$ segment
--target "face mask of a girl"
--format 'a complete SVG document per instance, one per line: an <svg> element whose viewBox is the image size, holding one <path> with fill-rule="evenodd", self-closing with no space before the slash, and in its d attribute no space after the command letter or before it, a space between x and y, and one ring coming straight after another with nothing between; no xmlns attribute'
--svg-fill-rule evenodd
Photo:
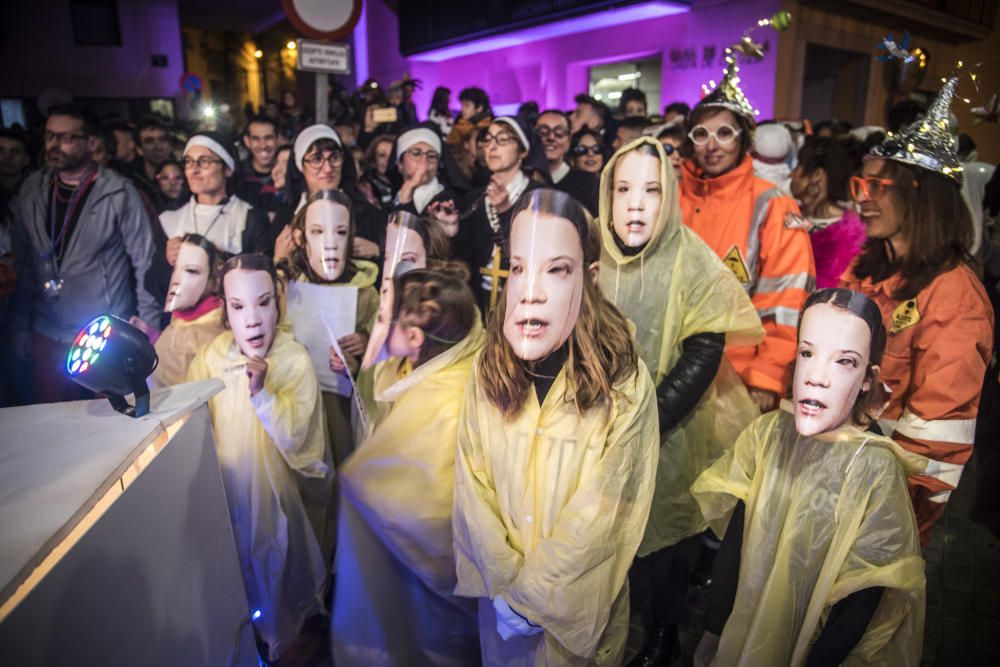
<svg viewBox="0 0 1000 667"><path fill-rule="evenodd" d="M506 308L503 333L518 358L528 361L541 360L562 346L571 335L579 314L582 299L583 281L589 279L583 263L583 253L578 232L569 220L549 214L526 210L518 214L512 223L510 239L510 273L505 290Z"/></svg>
<svg viewBox="0 0 1000 667"><path fill-rule="evenodd" d="M252 358L265 358L274 341L278 317L278 310L274 284L271 276L266 271L256 270L236 269L226 274L224 280L224 290L227 318L238 347L245 356Z"/></svg>
<svg viewBox="0 0 1000 667"><path fill-rule="evenodd" d="M819 303L807 309L802 316L793 385L795 429L802 435L809 436L833 430L848 422L861 390L870 390L870 380L866 379L872 334L863 319L846 310L826 303Z"/></svg>
<svg viewBox="0 0 1000 667"><path fill-rule="evenodd" d="M343 206L333 201L319 200L311 203L306 212L304 224L304 243L310 267L314 273L328 281L335 281L343 274L348 258L348 247L350 236L350 224L349 211Z"/></svg>
<svg viewBox="0 0 1000 667"><path fill-rule="evenodd" d="M166 301L165 312L173 312L179 310L187 310L197 305L204 297L207 289L210 271L208 253L198 245L189 242L181 244L170 281Z"/></svg>

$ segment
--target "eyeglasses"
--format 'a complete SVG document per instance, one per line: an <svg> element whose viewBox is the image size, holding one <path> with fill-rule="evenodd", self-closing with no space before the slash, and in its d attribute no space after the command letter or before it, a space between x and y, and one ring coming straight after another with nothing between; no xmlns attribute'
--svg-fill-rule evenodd
<svg viewBox="0 0 1000 667"><path fill-rule="evenodd" d="M893 179L872 176L866 177L854 176L850 178L850 189L853 200L859 200L863 198L871 200L876 200L882 198L885 193L886 188L896 184Z"/></svg>
<svg viewBox="0 0 1000 667"><path fill-rule="evenodd" d="M325 155L314 153L303 158L303 162L314 170L320 170L325 162L333 168L343 163L343 153L338 151L332 151Z"/></svg>
<svg viewBox="0 0 1000 667"><path fill-rule="evenodd" d="M419 148L415 148L404 152L415 159L426 158L428 162L437 162L441 156L438 153L430 150L425 151Z"/></svg>
<svg viewBox="0 0 1000 667"><path fill-rule="evenodd" d="M742 129L737 129L727 124L721 126L715 131L710 130L703 125L699 125L693 128L688 134L688 136L694 144L699 146L707 144L711 139L715 139L718 144L723 145L729 145L742 133Z"/></svg>
<svg viewBox="0 0 1000 667"><path fill-rule="evenodd" d="M678 151L678 148L671 144L661 142L663 148L666 155L669 156L673 155L674 153Z"/></svg>
<svg viewBox="0 0 1000 667"><path fill-rule="evenodd" d="M55 133L49 131L45 131L44 138L45 143L49 143L54 141L63 144L70 144L70 143L89 138L85 135L75 134L69 132Z"/></svg>
<svg viewBox="0 0 1000 667"><path fill-rule="evenodd" d="M493 135L488 133L479 137L477 140L478 145L482 147L487 147L491 142L495 141L498 146L503 147L509 145L515 141L515 139L513 135L505 133L500 133Z"/></svg>
<svg viewBox="0 0 1000 667"><path fill-rule="evenodd" d="M553 137L557 139L566 139L569 135L569 130L563 127L555 128L551 128L547 126L539 126L536 130L536 132L540 138L544 140Z"/></svg>
<svg viewBox="0 0 1000 667"><path fill-rule="evenodd" d="M572 153L576 156L583 156L588 154L595 156L602 155L602 150L600 146L595 144L591 146L577 145L572 149Z"/></svg>
<svg viewBox="0 0 1000 667"><path fill-rule="evenodd" d="M185 157L182 159L181 163L185 170L193 169L196 164L199 169L208 169L211 165L218 164L222 164L223 160L216 158L212 158L204 155L197 158Z"/></svg>

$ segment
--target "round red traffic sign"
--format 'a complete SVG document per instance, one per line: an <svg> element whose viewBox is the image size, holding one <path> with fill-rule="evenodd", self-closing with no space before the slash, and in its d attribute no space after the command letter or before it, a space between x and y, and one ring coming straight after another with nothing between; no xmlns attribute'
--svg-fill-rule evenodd
<svg viewBox="0 0 1000 667"><path fill-rule="evenodd" d="M353 30L359 20L362 9L362 0L282 0L282 6L292 25L300 33L309 38L333 41L347 37Z"/></svg>

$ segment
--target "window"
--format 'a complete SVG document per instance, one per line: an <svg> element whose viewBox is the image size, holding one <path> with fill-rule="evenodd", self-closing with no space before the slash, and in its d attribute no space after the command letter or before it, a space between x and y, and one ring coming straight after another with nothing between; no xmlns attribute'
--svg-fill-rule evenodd
<svg viewBox="0 0 1000 667"><path fill-rule="evenodd" d="M121 46L121 38L117 4L117 0L70 0L70 8L74 37L74 41L77 46Z"/></svg>
<svg viewBox="0 0 1000 667"><path fill-rule="evenodd" d="M661 62L661 58L657 56L640 60L634 60L605 64L589 68L589 87L590 95L606 104L613 109L617 108L623 91L629 88L637 88L645 92L647 99L647 115L660 113Z"/></svg>

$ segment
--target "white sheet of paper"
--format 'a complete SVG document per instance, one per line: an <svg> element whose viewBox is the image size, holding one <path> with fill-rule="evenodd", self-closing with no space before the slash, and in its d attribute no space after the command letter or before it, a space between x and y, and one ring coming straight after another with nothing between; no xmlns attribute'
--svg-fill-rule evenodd
<svg viewBox="0 0 1000 667"><path fill-rule="evenodd" d="M348 374L346 377L350 384L352 402L351 421L354 434L354 447L358 446L368 437L370 423L368 414L352 376ZM334 351L346 367L347 363L346 358L329 324L324 319Z"/></svg>
<svg viewBox="0 0 1000 667"><path fill-rule="evenodd" d="M325 391L334 392L342 396L352 396L352 381L343 374L334 373L329 366L329 347L338 339L356 331L356 321L358 290L357 286L341 285L318 285L296 281L290 281L287 292L287 314L292 326L295 339L306 348L313 363L321 388Z"/></svg>

